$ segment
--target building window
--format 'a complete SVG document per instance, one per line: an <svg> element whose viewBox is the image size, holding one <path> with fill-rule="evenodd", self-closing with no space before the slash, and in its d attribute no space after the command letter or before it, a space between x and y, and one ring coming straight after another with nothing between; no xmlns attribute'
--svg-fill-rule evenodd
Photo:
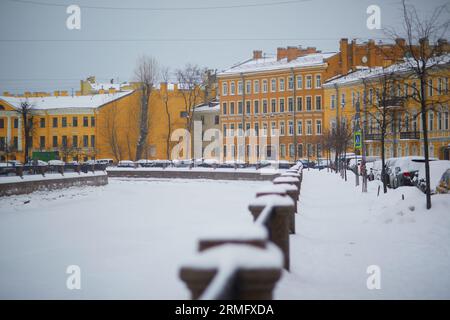
<svg viewBox="0 0 450 320"><path fill-rule="evenodd" d="M268 82L265 78L262 83L263 83L263 93L267 93L268 91Z"/></svg>
<svg viewBox="0 0 450 320"><path fill-rule="evenodd" d="M94 148L95 146L95 135L91 135L91 147Z"/></svg>
<svg viewBox="0 0 450 320"><path fill-rule="evenodd" d="M259 112L259 100L255 100L254 103L254 114L258 114Z"/></svg>
<svg viewBox="0 0 450 320"><path fill-rule="evenodd" d="M40 128L45 128L45 118L40 118Z"/></svg>
<svg viewBox="0 0 450 320"><path fill-rule="evenodd" d="M247 80L249 81L246 81L246 94L251 94L251 81Z"/></svg>
<svg viewBox="0 0 450 320"><path fill-rule="evenodd" d="M268 131L268 127L267 123L263 123L262 126L262 136L267 136Z"/></svg>
<svg viewBox="0 0 450 320"><path fill-rule="evenodd" d="M251 114L251 103L250 101L246 101L246 114Z"/></svg>
<svg viewBox="0 0 450 320"><path fill-rule="evenodd" d="M77 127L78 125L78 117L73 117L72 120L72 127Z"/></svg>
<svg viewBox="0 0 450 320"><path fill-rule="evenodd" d="M297 78L297 89L302 89L303 83L303 79L302 75L298 75Z"/></svg>
<svg viewBox="0 0 450 320"><path fill-rule="evenodd" d="M297 147L298 150L297 151L298 158L299 156L300 158L303 157L303 146L302 144L298 144Z"/></svg>
<svg viewBox="0 0 450 320"><path fill-rule="evenodd" d="M288 123L288 135L291 136L294 134L294 122L291 120L289 120Z"/></svg>
<svg viewBox="0 0 450 320"><path fill-rule="evenodd" d="M310 96L306 96L306 111L311 111L312 109L312 97Z"/></svg>
<svg viewBox="0 0 450 320"><path fill-rule="evenodd" d="M276 113L276 99L272 99L271 102L271 111L272 113Z"/></svg>
<svg viewBox="0 0 450 320"><path fill-rule="evenodd" d="M434 113L431 111L429 111L428 116L428 129L429 131L433 131L434 129Z"/></svg>
<svg viewBox="0 0 450 320"><path fill-rule="evenodd" d="M263 111L262 111L265 115L268 111L268 104L267 100L264 100L262 101L263 105Z"/></svg>
<svg viewBox="0 0 450 320"><path fill-rule="evenodd" d="M73 136L72 139L72 147L77 148L78 148L78 136Z"/></svg>
<svg viewBox="0 0 450 320"><path fill-rule="evenodd" d="M227 104L228 103L224 102L222 104L222 111L223 115L226 115L227 113Z"/></svg>
<svg viewBox="0 0 450 320"><path fill-rule="evenodd" d="M89 139L88 135L83 135L83 147L86 148L88 147Z"/></svg>
<svg viewBox="0 0 450 320"><path fill-rule="evenodd" d="M86 116L84 117L83 118L83 125L84 127L88 127L88 117Z"/></svg>
<svg viewBox="0 0 450 320"><path fill-rule="evenodd" d="M444 112L444 130L449 130L449 112L445 111L447 112Z"/></svg>
<svg viewBox="0 0 450 320"><path fill-rule="evenodd" d="M218 125L220 121L220 117L217 115L215 115L214 122L215 125Z"/></svg>
<svg viewBox="0 0 450 320"><path fill-rule="evenodd" d="M245 136L249 136L250 135L250 131L251 127L250 123L245 123L246 130L245 135Z"/></svg>
<svg viewBox="0 0 450 320"><path fill-rule="evenodd" d="M321 97L322 96L316 96L315 99L315 104L316 110L322 110Z"/></svg>
<svg viewBox="0 0 450 320"><path fill-rule="evenodd" d="M235 83L236 82L232 81L230 83L230 95L235 95Z"/></svg>
<svg viewBox="0 0 450 320"><path fill-rule="evenodd" d="M279 81L279 91L285 91L285 80L284 78L280 78Z"/></svg>
<svg viewBox="0 0 450 320"><path fill-rule="evenodd" d="M67 117L62 117L62 127L67 127Z"/></svg>
<svg viewBox="0 0 450 320"><path fill-rule="evenodd" d="M289 157L293 158L295 155L295 148L294 144L289 144Z"/></svg>
<svg viewBox="0 0 450 320"><path fill-rule="evenodd" d="M272 79L271 80L271 92L276 92L276 79L274 78Z"/></svg>
<svg viewBox="0 0 450 320"><path fill-rule="evenodd" d="M238 123L238 136L243 136L243 127L242 123Z"/></svg>
<svg viewBox="0 0 450 320"><path fill-rule="evenodd" d="M13 138L13 148L17 150L18 148L18 138L19 137L15 136Z"/></svg>
<svg viewBox="0 0 450 320"><path fill-rule="evenodd" d="M234 115L235 113L235 104L234 102L230 102L230 115Z"/></svg>
<svg viewBox="0 0 450 320"><path fill-rule="evenodd" d="M40 136L39 141L39 145L40 149L45 149L45 144L46 146L45 141L45 136Z"/></svg>
<svg viewBox="0 0 450 320"><path fill-rule="evenodd" d="M293 112L294 111L293 100L293 99L294 98L290 97L288 99L288 110L289 112Z"/></svg>
<svg viewBox="0 0 450 320"><path fill-rule="evenodd" d="M429 79L428 82L428 96L431 96L429 97L433 96L433 79Z"/></svg>
<svg viewBox="0 0 450 320"><path fill-rule="evenodd" d="M288 90L293 90L294 88L294 81L292 76L291 75L288 79Z"/></svg>
<svg viewBox="0 0 450 320"><path fill-rule="evenodd" d="M14 118L13 123L14 128L17 129L18 127L19 119L18 118Z"/></svg>
<svg viewBox="0 0 450 320"><path fill-rule="evenodd" d="M322 124L321 120L316 120L316 133L317 135L321 135L322 133Z"/></svg>
<svg viewBox="0 0 450 320"><path fill-rule="evenodd" d="M223 82L222 85L222 95L224 96L228 95L228 86L227 82Z"/></svg>
<svg viewBox="0 0 450 320"><path fill-rule="evenodd" d="M95 117L93 116L91 116L91 127L95 127Z"/></svg>
<svg viewBox="0 0 450 320"><path fill-rule="evenodd" d="M297 120L297 135L301 135L303 134L302 125L302 120Z"/></svg>
<svg viewBox="0 0 450 320"><path fill-rule="evenodd" d="M335 109L336 105L336 97L335 95L331 95L330 100L331 109Z"/></svg>
<svg viewBox="0 0 450 320"><path fill-rule="evenodd" d="M271 136L275 136L276 134L275 135L276 129L276 122L271 122Z"/></svg>
<svg viewBox="0 0 450 320"><path fill-rule="evenodd" d="M255 135L258 136L259 136L259 124L260 123L256 122L254 124Z"/></svg>
<svg viewBox="0 0 450 320"><path fill-rule="evenodd" d="M53 148L57 148L58 146L58 138L57 136L53 136L52 139L52 144Z"/></svg>
<svg viewBox="0 0 450 320"><path fill-rule="evenodd" d="M234 123L231 123L230 126L230 136L234 136L235 132L234 131L235 127Z"/></svg>
<svg viewBox="0 0 450 320"><path fill-rule="evenodd" d="M67 147L67 136L62 136L62 145L63 147Z"/></svg>
<svg viewBox="0 0 450 320"><path fill-rule="evenodd" d="M312 120L306 120L306 135L312 135Z"/></svg>
<svg viewBox="0 0 450 320"><path fill-rule="evenodd" d="M225 136L226 138L227 134L227 126L225 123L223 126L223 136Z"/></svg>
<svg viewBox="0 0 450 320"><path fill-rule="evenodd" d="M301 112L303 108L302 105L303 105L302 101L303 101L302 97L297 97L297 111L300 112Z"/></svg>
<svg viewBox="0 0 450 320"><path fill-rule="evenodd" d="M321 75L316 75L315 80L316 80L315 87L317 88L321 88Z"/></svg>
<svg viewBox="0 0 450 320"><path fill-rule="evenodd" d="M346 100L345 95L345 93L342 93L341 96L341 106L342 108L345 107Z"/></svg>
<svg viewBox="0 0 450 320"><path fill-rule="evenodd" d="M437 112L437 122L438 130L442 130L442 114L441 112Z"/></svg>
<svg viewBox="0 0 450 320"><path fill-rule="evenodd" d="M3 123L5 123L3 118L0 118L0 128L2 128L2 130L5 126L5 124Z"/></svg>
<svg viewBox="0 0 450 320"><path fill-rule="evenodd" d="M238 101L238 113L241 114L243 113L243 103L242 101Z"/></svg>
<svg viewBox="0 0 450 320"><path fill-rule="evenodd" d="M280 135L283 136L285 135L285 123L284 121L280 121Z"/></svg>
<svg viewBox="0 0 450 320"><path fill-rule="evenodd" d="M286 148L285 144L281 144L280 147L280 156L281 158L285 158L286 156Z"/></svg>
<svg viewBox="0 0 450 320"><path fill-rule="evenodd" d="M280 98L279 103L280 113L286 112L285 111L284 98Z"/></svg>
<svg viewBox="0 0 450 320"><path fill-rule="evenodd" d="M308 89L311 89L312 87L312 77L311 75L307 75L306 78L306 87L304 88Z"/></svg>
<svg viewBox="0 0 450 320"><path fill-rule="evenodd" d="M254 84L253 82L254 88L254 92L255 94L259 93L260 90L259 85L259 80L254 80Z"/></svg>
<svg viewBox="0 0 450 320"><path fill-rule="evenodd" d="M238 81L238 95L242 95L243 93L243 85L242 81Z"/></svg>

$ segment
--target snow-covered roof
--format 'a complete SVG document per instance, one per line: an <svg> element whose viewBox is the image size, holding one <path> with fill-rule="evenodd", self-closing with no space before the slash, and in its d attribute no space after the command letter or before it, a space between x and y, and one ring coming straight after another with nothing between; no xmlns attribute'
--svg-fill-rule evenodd
<svg viewBox="0 0 450 320"><path fill-rule="evenodd" d="M128 95L134 91L124 91L122 92L117 92L113 94L101 94L77 96L57 96L35 97L20 97L0 96L0 100L4 101L16 108L18 108L22 102L27 101L37 110L44 110L66 108L97 108L103 105Z"/></svg>
<svg viewBox="0 0 450 320"><path fill-rule="evenodd" d="M344 76L334 78L326 82L324 85L324 88L334 86L335 84L340 85L350 84L359 81L363 79L373 79L383 75L388 75L390 74L408 72L415 64L410 60L404 60L406 61L394 64L387 67L374 67L370 68L366 67L360 67ZM450 63L450 54L445 54L432 59L428 59L428 66L441 66Z"/></svg>
<svg viewBox="0 0 450 320"><path fill-rule="evenodd" d="M275 57L265 57L258 59L254 59L235 65L230 68L219 73L218 76L223 76L230 75L243 72L257 72L277 70L293 68L305 67L321 65L325 64L327 59L335 55L335 52L331 52L329 53L318 53L310 54L303 56L297 58L288 62L287 58L281 59L279 60Z"/></svg>

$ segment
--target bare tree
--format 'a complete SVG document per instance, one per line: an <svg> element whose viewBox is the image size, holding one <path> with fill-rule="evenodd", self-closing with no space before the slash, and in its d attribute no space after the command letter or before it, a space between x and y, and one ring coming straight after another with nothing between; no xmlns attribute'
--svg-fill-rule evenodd
<svg viewBox="0 0 450 320"><path fill-rule="evenodd" d="M165 67L161 69L161 75L162 81L166 84L166 88L165 92L160 91L162 100L164 105L167 118L167 127L168 129L166 139L166 157L169 161L170 159L170 142L172 130L171 127L171 116L169 108L169 97L167 85L169 84L170 77L170 73L169 68Z"/></svg>
<svg viewBox="0 0 450 320"><path fill-rule="evenodd" d="M392 29L387 29L386 33L393 38L406 37L406 45L399 48L404 51L409 69L419 83L418 87L413 88L416 101L420 104L421 111L423 140L424 144L425 169L426 179L426 205L427 209L431 208L430 176L429 161L429 144L427 122L427 114L430 104L428 90L430 76L434 69L442 62L441 58L443 53L448 51L448 47L445 40L444 45L440 45L447 33L450 23L449 14L450 8L448 3L441 6L436 7L429 17L421 17L418 13L414 6L407 4L406 0L402 0L402 12L403 10L402 24L403 30L399 32Z"/></svg>
<svg viewBox="0 0 450 320"><path fill-rule="evenodd" d="M14 110L18 113L23 125L24 140L25 144L24 156L24 160L26 163L29 159L30 141L32 144L33 123L33 119L35 112L33 103L32 105L29 101L25 100L20 103L19 107Z"/></svg>
<svg viewBox="0 0 450 320"><path fill-rule="evenodd" d="M366 137L370 136L376 130L377 140L380 140L381 146L381 152L382 170L381 174L383 185L383 192L387 193L387 176L385 168L386 156L386 149L385 147L387 135L391 133L388 131L389 127L395 125L395 115L404 109L404 96L397 91L400 81L396 68L388 67L380 67L374 71L375 74L362 79L364 86L363 102L366 106L365 111L370 123L375 123L375 128L372 124L369 129L369 133L365 133Z"/></svg>
<svg viewBox="0 0 450 320"><path fill-rule="evenodd" d="M105 140L109 147L111 152L115 158L116 162L122 160L123 153L121 145L119 142L119 124L117 103L113 102L111 106L105 111L105 126L103 132Z"/></svg>
<svg viewBox="0 0 450 320"><path fill-rule="evenodd" d="M158 80L160 74L159 70L159 66L155 58L147 56L143 56L139 58L135 71L135 81L139 84L138 90L140 93L140 105L138 122L139 128L139 134L136 149L135 160L140 160L147 144L147 139L149 132L149 119L150 97L153 90Z"/></svg>
<svg viewBox="0 0 450 320"><path fill-rule="evenodd" d="M176 71L176 75L180 91L184 101L184 116L186 120L186 129L191 135L191 140L190 147L193 151L193 144L194 140L192 136L193 130L194 117L193 116L195 108L194 108L201 97L202 92L201 87L204 83L204 71L197 65L187 64L183 69L179 69ZM191 152L187 152L188 156Z"/></svg>

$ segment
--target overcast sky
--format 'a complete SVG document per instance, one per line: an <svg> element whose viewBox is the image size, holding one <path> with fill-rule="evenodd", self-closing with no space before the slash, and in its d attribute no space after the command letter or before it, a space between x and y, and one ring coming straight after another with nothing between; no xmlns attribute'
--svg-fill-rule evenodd
<svg viewBox="0 0 450 320"><path fill-rule="evenodd" d="M296 3L286 3L273 6L265 6L260 4L283 2L288 0L183 0L161 1L130 0L126 1L110 0L81 0L77 1L45 0L0 0L0 92L46 91L79 89L79 80L94 74L101 82L113 78L120 81L132 80L133 71L137 57L143 54L154 56L161 64L169 67L173 70L187 63L194 63L214 69L221 70L235 63L251 57L253 49L260 49L268 53L275 53L277 47L291 45L315 46L322 51L338 51L338 39L343 37L364 39L385 37L381 30L369 30L366 26L367 15L366 10L369 5L376 4L381 8L381 26L395 26L401 15L399 0L301 0ZM66 6L77 3L81 8L81 30L70 30L66 28ZM449 1L441 0L409 0L421 12L430 12L434 7ZM177 8L177 10L139 10L109 9L97 7L132 8ZM209 9L205 10L195 9L201 7L216 7L248 4L261 6ZM87 8L82 5L94 7L98 8ZM165 41L147 41L161 39ZM146 41L132 41L138 39Z"/></svg>

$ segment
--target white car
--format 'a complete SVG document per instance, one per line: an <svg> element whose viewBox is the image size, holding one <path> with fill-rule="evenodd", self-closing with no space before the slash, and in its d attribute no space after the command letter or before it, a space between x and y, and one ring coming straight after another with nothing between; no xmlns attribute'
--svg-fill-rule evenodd
<svg viewBox="0 0 450 320"><path fill-rule="evenodd" d="M100 164L112 165L114 163L113 159L97 159L96 161L95 159L95 163Z"/></svg>
<svg viewBox="0 0 450 320"><path fill-rule="evenodd" d="M129 160L121 160L120 162L119 160L118 167L135 167L135 163L133 161Z"/></svg>
<svg viewBox="0 0 450 320"><path fill-rule="evenodd" d="M49 160L48 163L48 165L55 166L64 166L65 164L65 162L60 160Z"/></svg>

